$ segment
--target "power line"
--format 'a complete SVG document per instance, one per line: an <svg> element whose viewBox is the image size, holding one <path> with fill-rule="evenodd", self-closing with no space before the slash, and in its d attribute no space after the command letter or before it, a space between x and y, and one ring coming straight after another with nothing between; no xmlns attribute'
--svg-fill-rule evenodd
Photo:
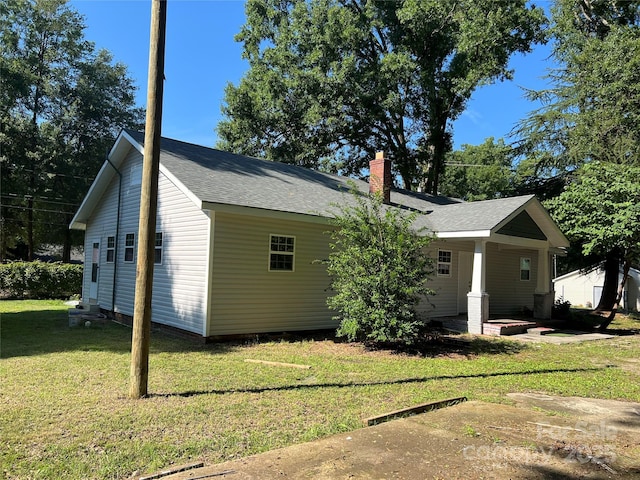
<svg viewBox="0 0 640 480"><path fill-rule="evenodd" d="M47 222L39 221L33 221L32 224L43 225L56 226L67 227L68 229L69 225L66 223ZM17 219L11 219L3 218L0 222L1 223L10 223L19 224L23 227L26 228L26 221L24 221Z"/></svg>
<svg viewBox="0 0 640 480"><path fill-rule="evenodd" d="M62 214L75 215L75 212L69 212L54 210L34 208L35 207L16 206L14 205L0 204L0 206L4 208L24 210L30 210L36 212L42 212Z"/></svg>
<svg viewBox="0 0 640 480"><path fill-rule="evenodd" d="M47 203L51 203L55 204L72 206L77 207L80 205L77 203L62 202L57 200L63 199L60 197L48 197L44 196L40 197L34 197L28 194L22 195L11 193L4 195L0 195L1 198L10 199L20 200L22 199L26 200L30 200ZM56 198L56 200L51 200L48 198Z"/></svg>
<svg viewBox="0 0 640 480"><path fill-rule="evenodd" d="M65 177L84 180L93 181L95 177L88 177L76 175L63 174L59 173L51 172L38 171L31 169L21 169L22 172L33 173L37 173L46 175L52 177L56 176L61 177Z"/></svg>
<svg viewBox="0 0 640 480"><path fill-rule="evenodd" d="M497 166L500 167L502 166L496 165L475 164L454 163L445 162L445 166L460 167L493 167ZM506 168L508 167L503 167Z"/></svg>

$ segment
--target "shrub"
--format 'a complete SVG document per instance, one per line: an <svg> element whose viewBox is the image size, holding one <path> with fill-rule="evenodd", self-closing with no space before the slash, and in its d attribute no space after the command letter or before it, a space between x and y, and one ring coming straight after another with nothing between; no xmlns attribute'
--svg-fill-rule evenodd
<svg viewBox="0 0 640 480"><path fill-rule="evenodd" d="M359 340L378 342L402 342L409 343L417 339L420 323L414 308L426 296L434 293L427 287L426 282L433 270L433 261L425 251L432 238L412 228L418 213L406 213L394 208L385 208L380 195L365 196L354 190L355 206L341 206L333 222L338 228L330 232L332 239L330 246L332 251L327 262L327 267L335 294L327 299L328 306L340 314L335 318L341 322L336 335L347 337L350 341Z"/></svg>
<svg viewBox="0 0 640 480"><path fill-rule="evenodd" d="M43 298L67 298L81 293L83 269L82 265L59 263L49 263L38 261L32 262L13 262L5 264L0 264L0 290L5 297L22 299Z"/></svg>
<svg viewBox="0 0 640 480"><path fill-rule="evenodd" d="M554 303L552 310L552 316L553 318L566 320L571 318L571 304L569 301L565 301L563 297L559 297Z"/></svg>

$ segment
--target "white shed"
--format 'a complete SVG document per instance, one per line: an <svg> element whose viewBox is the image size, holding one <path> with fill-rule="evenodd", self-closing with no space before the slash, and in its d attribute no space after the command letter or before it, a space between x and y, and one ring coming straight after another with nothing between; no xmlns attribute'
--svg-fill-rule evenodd
<svg viewBox="0 0 640 480"><path fill-rule="evenodd" d="M574 306L578 306L590 308L594 308L599 302L604 284L605 271L601 268L595 268L587 270L576 270L556 278L553 280L556 300L568 301ZM640 271L631 267L623 295L621 307L625 310L632 311L640 311ZM618 281L622 281L622 272L621 270Z"/></svg>

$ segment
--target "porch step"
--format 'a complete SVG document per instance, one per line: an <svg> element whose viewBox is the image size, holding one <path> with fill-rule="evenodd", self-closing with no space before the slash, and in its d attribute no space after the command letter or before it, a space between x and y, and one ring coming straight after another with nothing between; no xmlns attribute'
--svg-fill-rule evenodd
<svg viewBox="0 0 640 480"><path fill-rule="evenodd" d="M71 327L80 325L84 325L86 321L98 321L106 319L106 316L100 312L100 307L96 304L89 304L79 303L75 308L71 308L68 310L69 320L69 326Z"/></svg>
<svg viewBox="0 0 640 480"><path fill-rule="evenodd" d="M538 325L534 322L503 319L505 320L490 320L483 324L483 334L495 336L514 335L523 333L527 333L528 329L533 329Z"/></svg>

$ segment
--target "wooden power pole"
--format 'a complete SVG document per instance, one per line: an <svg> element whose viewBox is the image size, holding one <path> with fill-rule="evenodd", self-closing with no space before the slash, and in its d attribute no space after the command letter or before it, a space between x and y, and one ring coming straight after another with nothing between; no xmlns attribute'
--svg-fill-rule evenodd
<svg viewBox="0 0 640 480"><path fill-rule="evenodd" d="M151 315L151 306L153 282L156 219L161 129L164 70L165 38L167 0L152 0L147 103L140 208L134 312L132 342L132 350L129 397L140 398L147 395Z"/></svg>

